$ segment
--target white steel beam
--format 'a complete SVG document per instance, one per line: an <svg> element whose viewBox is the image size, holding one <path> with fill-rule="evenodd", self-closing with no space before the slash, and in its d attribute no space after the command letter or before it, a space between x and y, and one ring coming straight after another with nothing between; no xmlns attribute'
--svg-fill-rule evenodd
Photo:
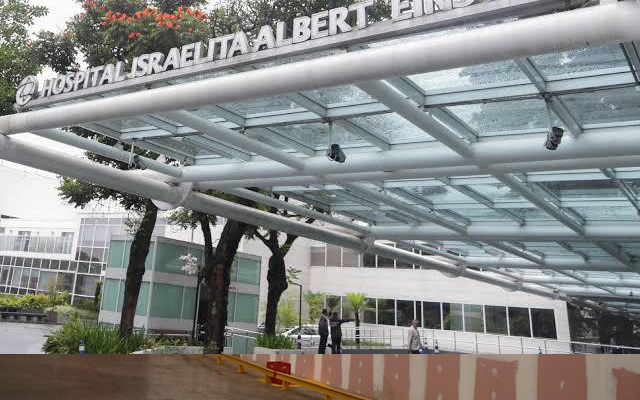
<svg viewBox="0 0 640 400"><path fill-rule="evenodd" d="M74 125L118 118L134 117L138 115L198 107L207 104L217 104L296 92L317 88L382 79L505 60L533 55L636 40L640 38L640 26L636 23L640 16L640 6L632 2L618 2L483 27L443 36L436 36L353 52L192 82L58 107L0 117L0 134L9 134Z"/></svg>

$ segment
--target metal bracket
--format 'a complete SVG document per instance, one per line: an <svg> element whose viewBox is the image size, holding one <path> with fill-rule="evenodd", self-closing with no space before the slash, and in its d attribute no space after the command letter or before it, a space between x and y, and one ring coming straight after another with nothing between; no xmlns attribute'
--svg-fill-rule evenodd
<svg viewBox="0 0 640 400"><path fill-rule="evenodd" d="M184 182L176 185L172 185L181 191L180 199L174 203L168 203L157 200L151 200L160 210L165 211L174 209L179 207L183 205L187 200L190 196L193 190L194 182Z"/></svg>
<svg viewBox="0 0 640 400"><path fill-rule="evenodd" d="M455 271L449 272L440 272L447 277L452 278L457 278L463 275L467 269L467 264L465 263L461 263L456 266L455 267Z"/></svg>
<svg viewBox="0 0 640 400"><path fill-rule="evenodd" d="M360 249L360 254L362 254L368 251L375 242L375 240L376 240L374 236L366 236L362 238L362 242L363 244L361 248Z"/></svg>

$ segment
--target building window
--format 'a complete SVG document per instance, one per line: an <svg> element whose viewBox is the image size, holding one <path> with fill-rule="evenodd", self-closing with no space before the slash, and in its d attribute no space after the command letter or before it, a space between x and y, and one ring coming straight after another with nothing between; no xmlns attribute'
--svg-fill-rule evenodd
<svg viewBox="0 0 640 400"><path fill-rule="evenodd" d="M330 317L331 316L333 312L338 312L340 315L341 300L340 296L337 296L329 295L327 296L326 297L326 305L325 307L329 313Z"/></svg>
<svg viewBox="0 0 640 400"><path fill-rule="evenodd" d="M183 286L171 285L167 284L155 283L154 282L152 292L151 317L166 318L180 318L181 316Z"/></svg>
<svg viewBox="0 0 640 400"><path fill-rule="evenodd" d="M359 253L353 249L343 248L342 251L342 266L345 267L359 267Z"/></svg>
<svg viewBox="0 0 640 400"><path fill-rule="evenodd" d="M257 323L258 313L258 307L259 299L257 295L248 294L242 293L236 293L235 316L235 321L237 322L255 324Z"/></svg>
<svg viewBox="0 0 640 400"><path fill-rule="evenodd" d="M376 266L376 257L374 254L368 253L364 253L363 256L363 262L362 266L364 267L371 268L375 268Z"/></svg>
<svg viewBox="0 0 640 400"><path fill-rule="evenodd" d="M430 329L442 329L441 320L441 307L439 302L422 302L422 310L423 316L422 327Z"/></svg>
<svg viewBox="0 0 640 400"><path fill-rule="evenodd" d="M327 257L326 265L329 267L339 267L341 264L341 249L339 246L329 245L328 243L327 248L327 254L326 259Z"/></svg>
<svg viewBox="0 0 640 400"><path fill-rule="evenodd" d="M387 325L395 325L395 300L391 299L378 299L378 324Z"/></svg>
<svg viewBox="0 0 640 400"><path fill-rule="evenodd" d="M23 251L28 251L29 244L30 242L31 232L29 231L20 231L19 230L17 239L14 245L14 250Z"/></svg>
<svg viewBox="0 0 640 400"><path fill-rule="evenodd" d="M310 265L313 266L325 266L325 248L323 245L322 247L318 246L314 246L310 248L310 258L311 256Z"/></svg>
<svg viewBox="0 0 640 400"><path fill-rule="evenodd" d="M63 241L63 254L71 254L71 251L73 243L74 233L72 232L62 232L61 237L62 235Z"/></svg>
<svg viewBox="0 0 640 400"><path fill-rule="evenodd" d="M383 256L378 256L378 268L394 268L394 262L395 260L389 258L381 257Z"/></svg>
<svg viewBox="0 0 640 400"><path fill-rule="evenodd" d="M248 259L242 258L238 258L238 268L237 281L241 283L245 283L253 285L260 285L260 262L255 260Z"/></svg>
<svg viewBox="0 0 640 400"><path fill-rule="evenodd" d="M507 320L507 312L506 307L500 306L485 306L486 329L487 333L496 334L508 335Z"/></svg>
<svg viewBox="0 0 640 400"><path fill-rule="evenodd" d="M464 313L465 329L467 332L471 332L484 333L483 307L480 305L464 304Z"/></svg>
<svg viewBox="0 0 640 400"><path fill-rule="evenodd" d="M100 278L96 276L93 276L78 274L76 278L75 294L78 295L91 296L95 296L95 291L96 285Z"/></svg>
<svg viewBox="0 0 640 400"><path fill-rule="evenodd" d="M397 308L397 326L407 327L411 325L412 321L415 317L414 312L414 302L405 300L397 300L396 304Z"/></svg>
<svg viewBox="0 0 640 400"><path fill-rule="evenodd" d="M443 303L443 321L445 330L456 330L461 331L463 330L462 309L462 304L458 303Z"/></svg>
<svg viewBox="0 0 640 400"><path fill-rule="evenodd" d="M376 317L377 313L376 298L367 298L364 303L363 310L361 313L362 323L376 324L378 322Z"/></svg>
<svg viewBox="0 0 640 400"><path fill-rule="evenodd" d="M554 311L550 309L539 309L531 308L531 317L533 329L533 336L541 338L557 339L555 322Z"/></svg>
<svg viewBox="0 0 640 400"><path fill-rule="evenodd" d="M516 336L531 337L530 325L529 316L529 310L526 308L509 307L508 310L509 320L510 336Z"/></svg>

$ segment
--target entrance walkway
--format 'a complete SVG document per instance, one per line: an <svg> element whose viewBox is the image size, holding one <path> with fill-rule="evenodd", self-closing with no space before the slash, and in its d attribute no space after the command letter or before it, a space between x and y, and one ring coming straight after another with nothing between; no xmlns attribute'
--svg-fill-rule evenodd
<svg viewBox="0 0 640 400"><path fill-rule="evenodd" d="M236 374L235 367L230 364L216 365L213 356L202 357L195 355L137 355L123 356L79 355L51 355L36 357L10 356L0 356L0 384L3 398L15 400L64 399L102 400L106 399L167 400L217 400L256 400L320 400L324 396L297 387L288 392L262 384L256 380L262 377L249 370L246 374Z"/></svg>
<svg viewBox="0 0 640 400"><path fill-rule="evenodd" d="M0 354L38 354L42 353L42 346L47 338L44 336L50 334L59 328L60 325L36 324L13 322L0 322Z"/></svg>

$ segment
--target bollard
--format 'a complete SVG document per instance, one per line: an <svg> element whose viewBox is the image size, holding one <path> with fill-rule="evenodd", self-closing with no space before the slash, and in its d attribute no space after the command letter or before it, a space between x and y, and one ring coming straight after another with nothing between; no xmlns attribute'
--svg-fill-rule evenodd
<svg viewBox="0 0 640 400"><path fill-rule="evenodd" d="M79 345L79 354L85 354L85 346L83 341L81 341Z"/></svg>

